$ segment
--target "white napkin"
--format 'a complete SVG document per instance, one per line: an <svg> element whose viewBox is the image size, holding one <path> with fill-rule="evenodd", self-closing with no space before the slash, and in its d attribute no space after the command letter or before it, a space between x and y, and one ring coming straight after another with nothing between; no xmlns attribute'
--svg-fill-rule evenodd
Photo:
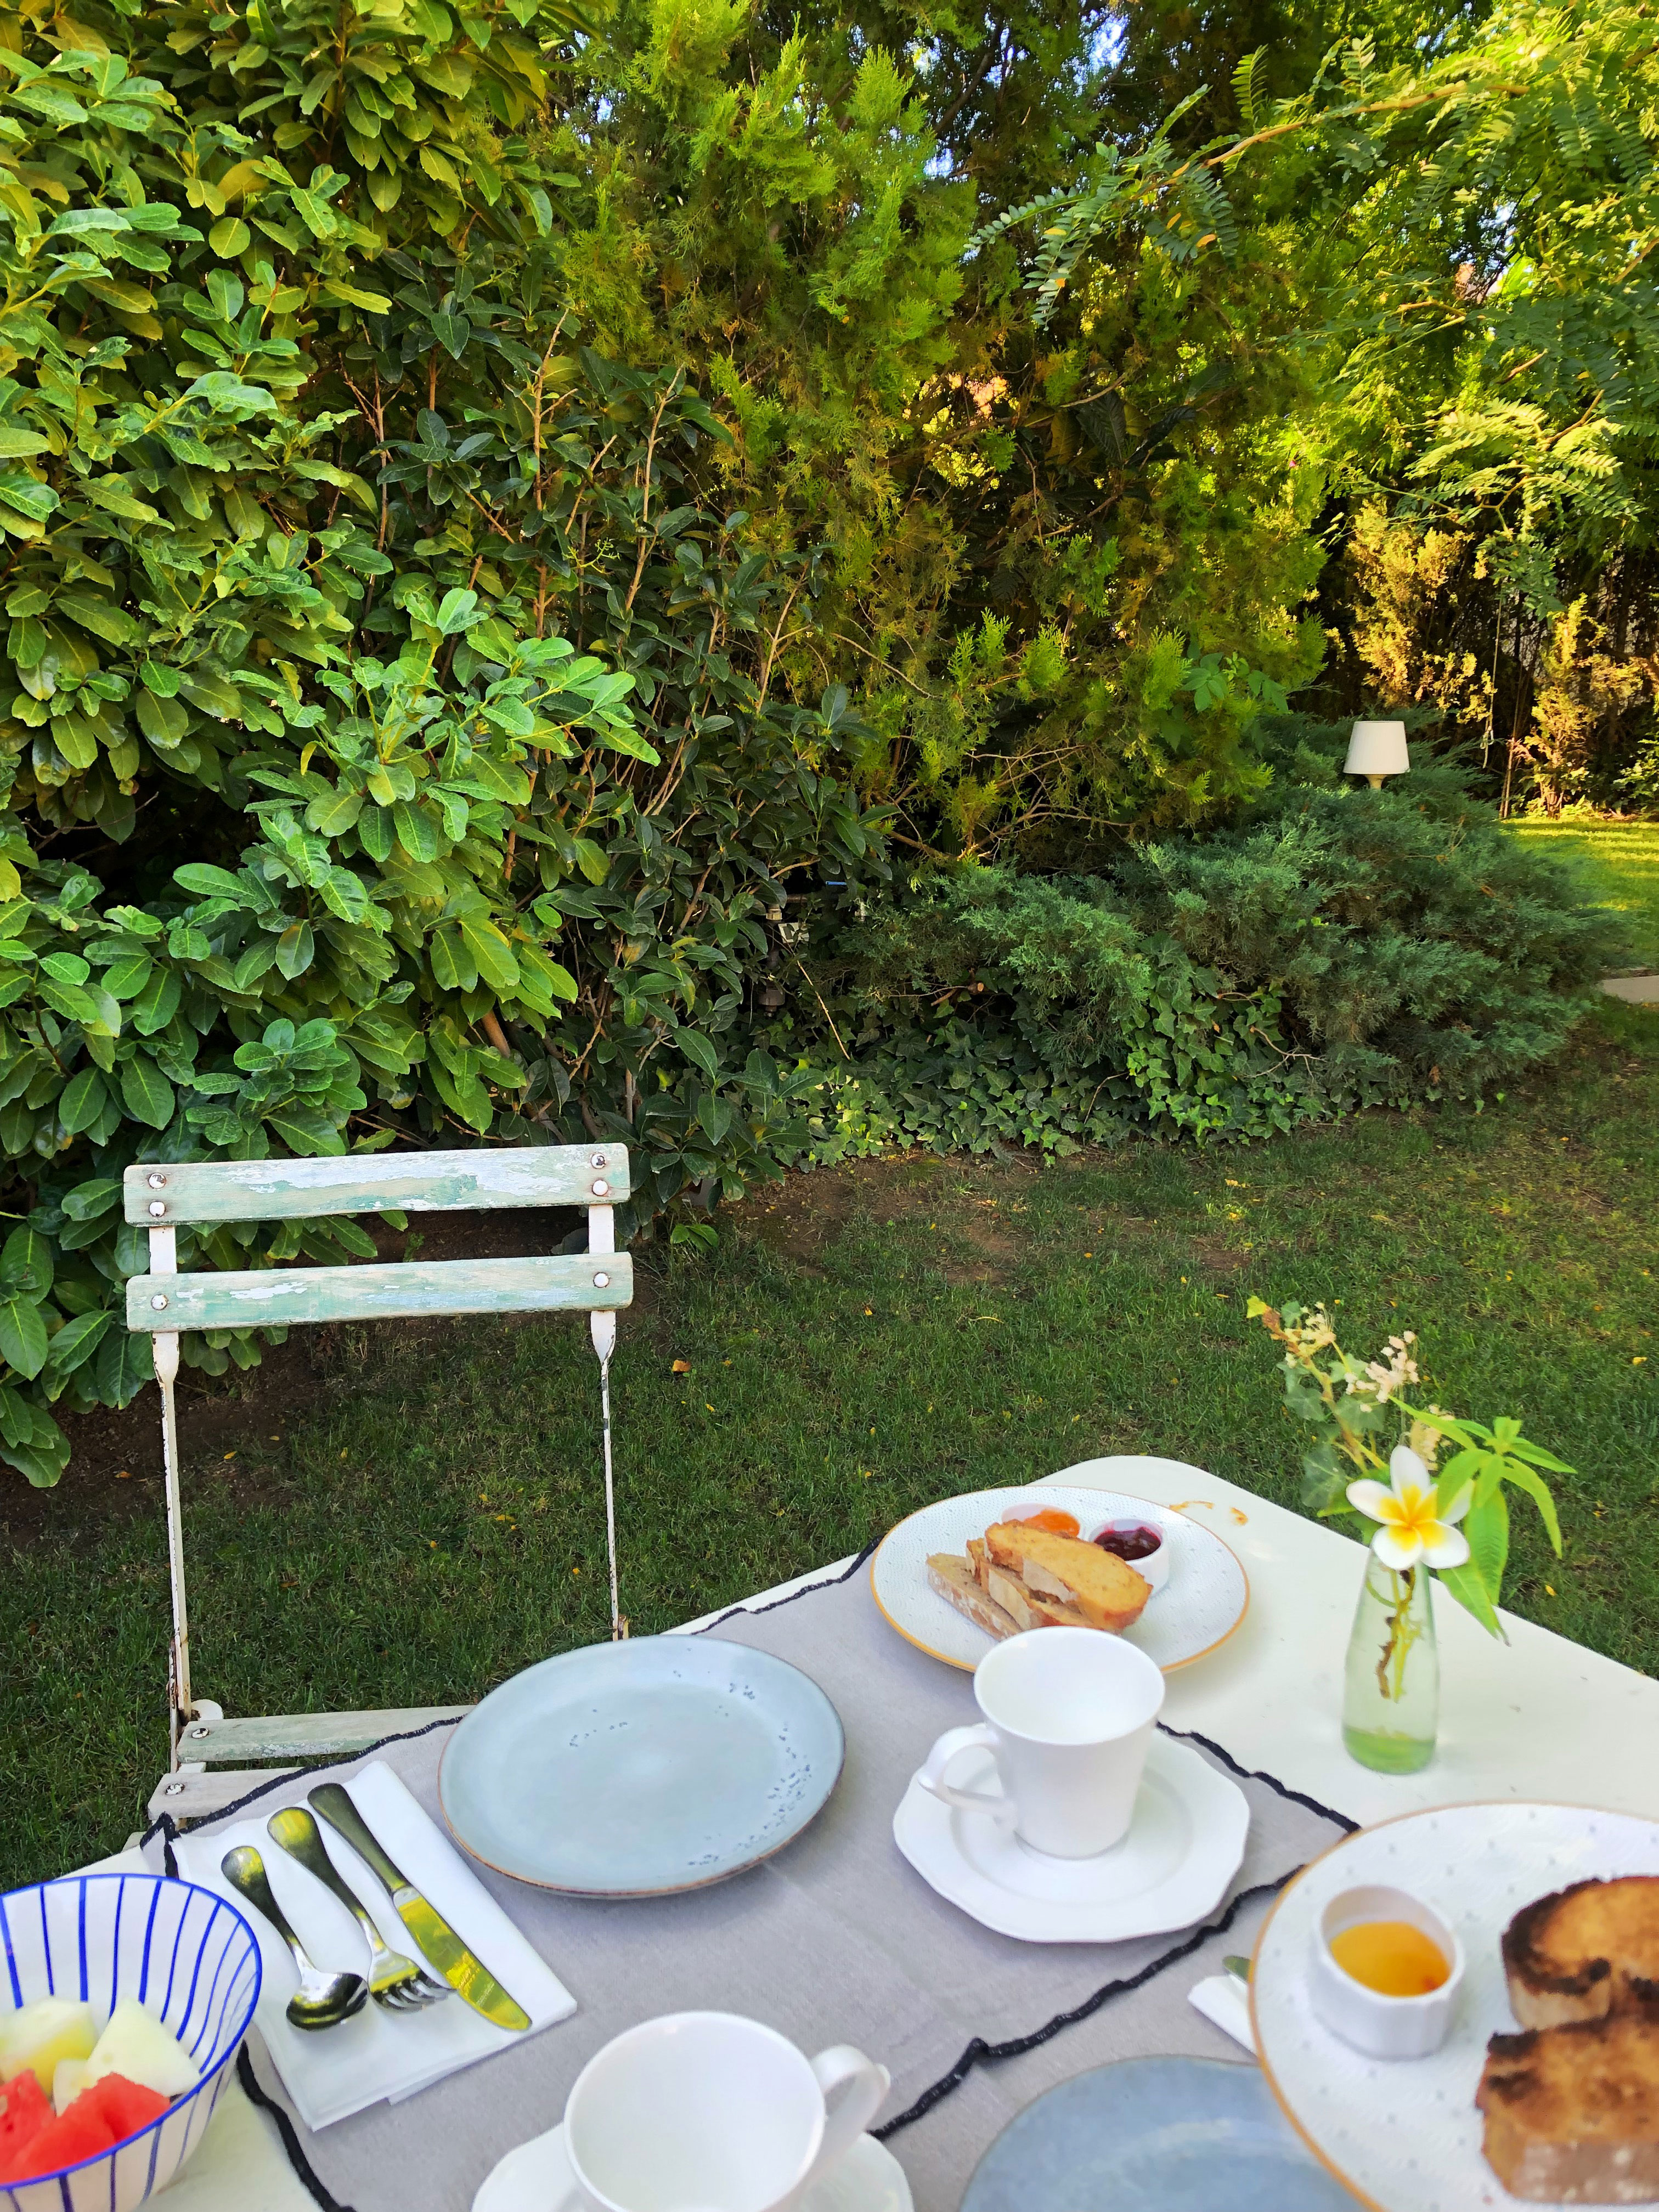
<svg viewBox="0 0 1659 2212"><path fill-rule="evenodd" d="M260 1944L264 1978L255 2019L286 2089L307 2127L315 2131L383 2100L396 2102L570 2015L576 2002L389 1767L376 1761L349 1784L349 1793L368 1825L394 1863L531 2016L532 2028L517 2033L494 2026L454 1995L416 2014L389 2011L370 2001L356 2017L326 2031L297 2031L286 2021L285 2008L300 1978L290 1954L270 1923L230 1887L221 1872L222 1859L237 1844L250 1844L260 1852L275 1896L315 1964L325 1969L365 1970L368 1951L362 1930L345 1908L268 1836L264 1817L252 1817L209 1836L185 1836L175 1846L183 1873L236 1905L254 1929ZM418 1948L382 1888L356 1853L325 1822L319 1822L331 1861L366 1905L388 1944L420 1961Z"/></svg>
<svg viewBox="0 0 1659 2212"><path fill-rule="evenodd" d="M1189 2002L1212 2023L1244 2046L1253 2057L1256 2055L1246 1987L1235 1975L1228 1972L1203 1979L1189 1991Z"/></svg>

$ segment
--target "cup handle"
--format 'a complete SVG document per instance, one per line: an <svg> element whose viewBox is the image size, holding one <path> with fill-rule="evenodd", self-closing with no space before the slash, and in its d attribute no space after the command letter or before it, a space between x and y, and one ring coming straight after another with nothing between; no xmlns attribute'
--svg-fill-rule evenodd
<svg viewBox="0 0 1659 2212"><path fill-rule="evenodd" d="M1012 1826L1017 1818L1017 1808L1007 1796L962 1790L945 1779L949 1767L961 1753L970 1749L995 1749L994 1732L983 1723L949 1732L937 1741L915 1778L919 1785L945 1804L986 1814L1000 1825Z"/></svg>
<svg viewBox="0 0 1659 2212"><path fill-rule="evenodd" d="M887 2096L890 2085L890 2072L851 2045L830 2047L809 2062L824 2098L828 2114L820 2152L800 2189L801 2195L841 2160L864 2133Z"/></svg>

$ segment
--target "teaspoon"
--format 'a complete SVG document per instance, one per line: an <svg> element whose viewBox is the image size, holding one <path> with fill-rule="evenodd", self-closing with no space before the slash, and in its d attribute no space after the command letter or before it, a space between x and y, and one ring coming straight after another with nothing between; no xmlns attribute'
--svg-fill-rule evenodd
<svg viewBox="0 0 1659 2212"><path fill-rule="evenodd" d="M297 2029L320 2030L337 2025L362 2010L369 1991L362 1976L349 1972L329 1972L314 1966L285 1917L270 1888L260 1853L250 1846L239 1846L225 1854L221 1869L229 1884L270 1923L290 1951L301 1972L301 1986L287 2003L287 2018Z"/></svg>

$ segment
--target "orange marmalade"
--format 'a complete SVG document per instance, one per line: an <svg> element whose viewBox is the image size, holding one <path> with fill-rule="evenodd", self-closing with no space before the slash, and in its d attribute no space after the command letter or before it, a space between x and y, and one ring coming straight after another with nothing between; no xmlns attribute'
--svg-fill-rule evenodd
<svg viewBox="0 0 1659 2212"><path fill-rule="evenodd" d="M1393 1997L1412 1997L1427 1995L1442 1987L1450 1976L1450 1966L1437 1943L1412 1923L1397 1920L1365 1923L1346 1929L1329 1941L1330 1955L1352 1978L1376 1993Z"/></svg>

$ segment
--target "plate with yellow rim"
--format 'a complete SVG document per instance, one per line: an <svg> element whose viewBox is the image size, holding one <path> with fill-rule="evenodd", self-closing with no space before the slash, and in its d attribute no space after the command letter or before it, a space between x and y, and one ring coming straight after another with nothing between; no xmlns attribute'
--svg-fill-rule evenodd
<svg viewBox="0 0 1659 2212"><path fill-rule="evenodd" d="M1659 1823L1631 1814L1548 1803L1503 1802L1445 1806L1399 1816L1348 1837L1304 1869L1276 1900L1258 1936L1249 1981L1252 2023L1261 2066L1283 2111L1312 2151L1370 2212L1470 2212L1470 2208L1516 2205L1482 2154L1483 2118L1474 2102L1490 2037L1516 2033L1500 1952L1503 1932L1522 1907L1577 1881L1659 1872ZM1465 1957L1465 1978L1449 2031L1438 2051L1413 2060L1376 2060L1351 2047L1323 2027L1311 2010L1307 1968L1315 1928L1326 1906L1346 1890L1375 1884L1403 1890L1424 1902L1459 1934Z"/></svg>
<svg viewBox="0 0 1659 2212"><path fill-rule="evenodd" d="M972 1671L995 1640L938 1595L928 1581L927 1559L939 1552L965 1554L966 1544L996 1520L1054 1506L1073 1514L1085 1539L1113 1522L1132 1520L1156 1526L1163 1535L1168 1577L1126 1636L1166 1672L1193 1663L1226 1641L1243 1620L1249 1603L1249 1580L1239 1558L1218 1535L1176 1509L1126 1493L1046 1484L967 1492L924 1507L890 1530L871 1559L869 1581L877 1606L891 1626L911 1644L948 1664Z"/></svg>

